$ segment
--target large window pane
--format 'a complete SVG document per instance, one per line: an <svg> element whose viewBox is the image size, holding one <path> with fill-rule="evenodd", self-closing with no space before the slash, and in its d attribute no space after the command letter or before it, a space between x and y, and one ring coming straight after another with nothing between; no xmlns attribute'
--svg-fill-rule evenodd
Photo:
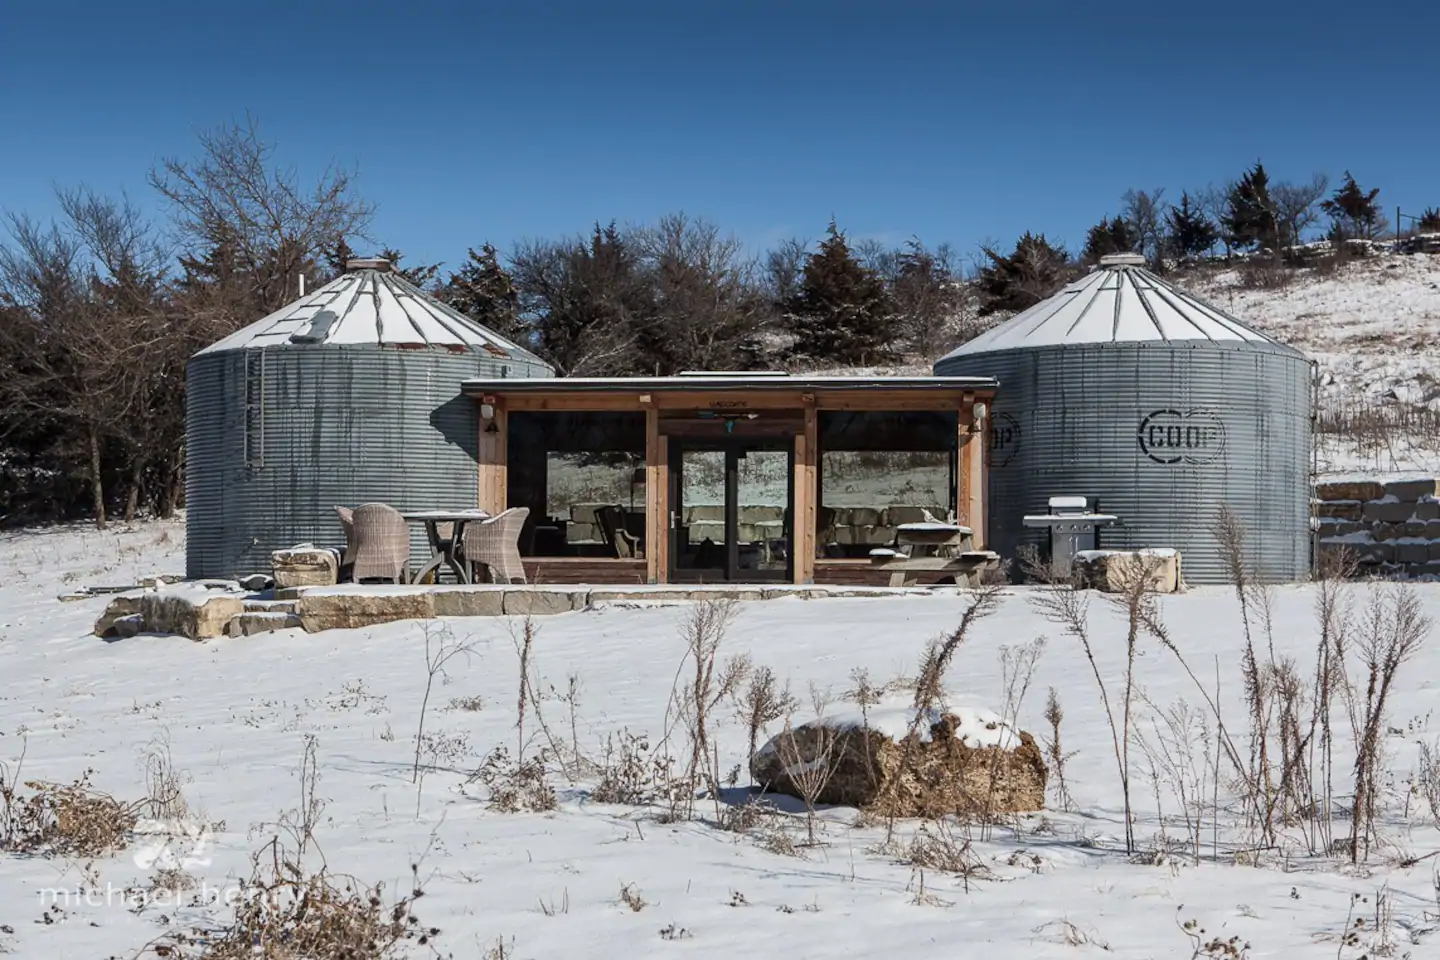
<svg viewBox="0 0 1440 960"><path fill-rule="evenodd" d="M817 518L817 550L823 558L865 558L871 549L892 544L898 524L921 521L927 512L942 520L954 512L958 414L938 412L820 412L820 507Z"/></svg>
<svg viewBox="0 0 1440 960"><path fill-rule="evenodd" d="M641 413L584 413L515 412L508 415L508 505L530 507L530 516L521 543L522 554L538 557L642 558L645 523L645 415Z"/></svg>

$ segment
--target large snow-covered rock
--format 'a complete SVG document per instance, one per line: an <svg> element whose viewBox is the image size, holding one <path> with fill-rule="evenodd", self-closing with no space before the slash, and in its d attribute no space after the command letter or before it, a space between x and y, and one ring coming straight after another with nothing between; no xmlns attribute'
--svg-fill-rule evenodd
<svg viewBox="0 0 1440 960"><path fill-rule="evenodd" d="M1017 730L988 709L962 708L929 711L915 724L916 709L903 701L885 702L866 711L830 716L795 726L771 739L756 754L750 770L755 782L772 791L803 797L807 787L824 782L815 799L819 803L851 805L884 815L928 817L1034 811L1044 807L1047 773L1039 747L1029 733Z"/></svg>
<svg viewBox="0 0 1440 960"><path fill-rule="evenodd" d="M120 620L140 614L142 601L149 591L138 589L116 595L111 599L102 615L97 620L93 629L94 635L100 637L111 637L121 635L121 631L116 626Z"/></svg>
<svg viewBox="0 0 1440 960"><path fill-rule="evenodd" d="M185 584L145 594L142 598L140 614L146 631L153 633L182 635L195 640L209 639L224 635L229 622L244 611L244 597L236 584L234 591L195 584Z"/></svg>
<svg viewBox="0 0 1440 960"><path fill-rule="evenodd" d="M1079 551L1074 558L1078 582L1085 587L1111 593L1127 593L1141 578L1148 581L1147 590L1158 593L1174 593L1183 589L1181 558L1179 552L1173 549L1159 548L1128 551L1116 550Z"/></svg>

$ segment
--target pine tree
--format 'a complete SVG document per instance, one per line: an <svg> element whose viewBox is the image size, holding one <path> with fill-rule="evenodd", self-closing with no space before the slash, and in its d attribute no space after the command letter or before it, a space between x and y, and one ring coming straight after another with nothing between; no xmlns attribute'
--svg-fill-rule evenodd
<svg viewBox="0 0 1440 960"><path fill-rule="evenodd" d="M950 248L943 244L933 253L916 238L910 240L898 255L895 276L890 285L892 302L895 306L898 331L903 334L909 348L920 355L932 355L943 346L948 329L953 326L963 293Z"/></svg>
<svg viewBox="0 0 1440 960"><path fill-rule="evenodd" d="M1007 257L988 247L982 249L990 262L979 270L978 283L982 298L981 315L1004 311L1018 312L1030 307L1054 293L1068 280L1072 272L1068 254L1062 246L1051 245L1043 234L1035 235L1027 232L1018 240L1014 251Z"/></svg>
<svg viewBox="0 0 1440 960"><path fill-rule="evenodd" d="M410 267L401 267L400 263L404 260L404 254L395 248L386 247L376 256L390 262L392 271L412 285L424 291L428 291L435 283L441 265L440 263Z"/></svg>
<svg viewBox="0 0 1440 960"><path fill-rule="evenodd" d="M1426 208L1422 213L1418 221L1417 228L1419 233L1433 233L1440 232L1440 209L1432 208Z"/></svg>
<svg viewBox="0 0 1440 960"><path fill-rule="evenodd" d="M1380 192L1378 188L1365 191L1359 186L1349 171L1345 171L1343 184L1320 207L1331 219L1337 239L1376 239L1386 227L1387 222L1381 213L1377 200Z"/></svg>
<svg viewBox="0 0 1440 960"><path fill-rule="evenodd" d="M1134 252L1136 244L1136 238L1124 220L1118 216L1114 218L1104 217L1087 232L1085 244L1082 253L1082 262L1092 265L1099 263L1101 257L1121 253Z"/></svg>
<svg viewBox="0 0 1440 960"><path fill-rule="evenodd" d="M439 299L500 335L522 343L528 341L528 331L523 328L519 316L519 297L511 275L500 263L495 247L486 241L478 252L473 248L469 248L467 262L457 271L452 273L437 293Z"/></svg>
<svg viewBox="0 0 1440 960"><path fill-rule="evenodd" d="M323 249L323 255L325 262L329 269L330 279L334 279L345 272L347 262L359 256L348 243L343 235L336 238L334 242L326 245Z"/></svg>
<svg viewBox="0 0 1440 960"><path fill-rule="evenodd" d="M832 220L818 250L807 257L799 292L786 304L786 324L795 341L794 353L808 358L845 365L859 365L887 360L893 355L894 311L883 281L878 274L862 265L854 255L844 234Z"/></svg>
<svg viewBox="0 0 1440 960"><path fill-rule="evenodd" d="M1202 255L1212 248L1219 238L1216 227L1186 193L1182 193L1181 204L1168 210L1168 244L1173 254L1181 259Z"/></svg>
<svg viewBox="0 0 1440 960"><path fill-rule="evenodd" d="M1267 248L1279 253L1280 248L1279 229L1274 204L1269 191L1269 176L1259 160L1233 187L1227 199L1227 211L1222 218L1222 226L1231 245L1236 249Z"/></svg>

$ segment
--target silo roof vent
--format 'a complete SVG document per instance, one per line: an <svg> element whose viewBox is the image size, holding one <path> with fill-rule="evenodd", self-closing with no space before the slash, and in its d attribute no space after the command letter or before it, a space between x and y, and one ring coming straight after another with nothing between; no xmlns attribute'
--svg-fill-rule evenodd
<svg viewBox="0 0 1440 960"><path fill-rule="evenodd" d="M1102 256L1099 261L1099 267L1109 269L1127 267L1143 267L1146 263L1144 256L1134 253L1117 253Z"/></svg>
<svg viewBox="0 0 1440 960"><path fill-rule="evenodd" d="M363 270L373 270L385 273L391 272L392 265L390 260L382 258L356 258L345 261L345 269L347 273Z"/></svg>

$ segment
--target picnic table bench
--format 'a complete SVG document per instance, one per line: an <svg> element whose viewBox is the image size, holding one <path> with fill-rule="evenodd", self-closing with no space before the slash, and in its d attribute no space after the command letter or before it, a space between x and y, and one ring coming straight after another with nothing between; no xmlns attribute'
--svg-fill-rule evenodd
<svg viewBox="0 0 1440 960"><path fill-rule="evenodd" d="M955 523L927 522L900 524L892 547L873 549L869 554L872 567L890 573L890 587L913 586L921 573L949 573L960 584L962 577L968 581L977 573L998 563L999 555L991 551L973 550L973 530Z"/></svg>

